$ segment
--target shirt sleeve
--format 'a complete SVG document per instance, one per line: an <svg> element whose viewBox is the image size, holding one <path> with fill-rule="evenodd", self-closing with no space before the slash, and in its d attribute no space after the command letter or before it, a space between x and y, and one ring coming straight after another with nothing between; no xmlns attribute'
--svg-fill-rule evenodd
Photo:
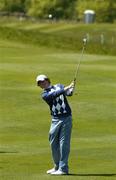
<svg viewBox="0 0 116 180"><path fill-rule="evenodd" d="M64 86L60 84L57 86L60 88L57 88L52 91L46 91L42 94L42 98L46 101L50 101L59 96L60 95L65 93L64 88Z"/></svg>
<svg viewBox="0 0 116 180"><path fill-rule="evenodd" d="M65 91L65 95L68 96L72 96L73 94L74 88L70 88L72 89L67 89L69 90Z"/></svg>

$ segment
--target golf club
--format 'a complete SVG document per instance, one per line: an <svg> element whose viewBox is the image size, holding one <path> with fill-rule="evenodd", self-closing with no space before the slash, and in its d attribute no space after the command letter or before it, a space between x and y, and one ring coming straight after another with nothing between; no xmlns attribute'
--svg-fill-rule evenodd
<svg viewBox="0 0 116 180"><path fill-rule="evenodd" d="M77 77L79 76L77 76L79 72L80 64L82 60L85 48L87 43L87 39L85 38L83 38L83 46L80 58L79 63L77 65L74 77L74 82L76 85Z"/></svg>

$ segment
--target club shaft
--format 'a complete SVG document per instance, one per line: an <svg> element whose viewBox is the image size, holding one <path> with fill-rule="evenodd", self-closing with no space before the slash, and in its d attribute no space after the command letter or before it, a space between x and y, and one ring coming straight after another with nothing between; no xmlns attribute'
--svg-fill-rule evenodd
<svg viewBox="0 0 116 180"><path fill-rule="evenodd" d="M85 44L84 43L82 50L79 62L77 65L74 78L74 82L76 83L77 77L79 70L80 66L83 56L85 48Z"/></svg>

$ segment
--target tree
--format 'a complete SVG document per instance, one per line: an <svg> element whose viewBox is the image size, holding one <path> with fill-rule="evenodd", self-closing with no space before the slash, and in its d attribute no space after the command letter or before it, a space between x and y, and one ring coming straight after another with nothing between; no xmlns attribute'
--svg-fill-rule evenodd
<svg viewBox="0 0 116 180"><path fill-rule="evenodd" d="M4 6L4 0L1 0L0 3L0 10L2 10Z"/></svg>
<svg viewBox="0 0 116 180"><path fill-rule="evenodd" d="M85 0L78 0L76 6L76 11L78 11L79 15L79 17L82 21L83 17L83 14L85 10L90 9L94 10L96 14L96 21L99 22L113 22L114 20L115 18L116 20L116 2L114 2L111 0L87 0L89 1Z"/></svg>
<svg viewBox="0 0 116 180"><path fill-rule="evenodd" d="M25 1L27 0L4 0L4 2L2 10L10 12L25 12Z"/></svg>
<svg viewBox="0 0 116 180"><path fill-rule="evenodd" d="M75 6L76 0L60 0L56 2L56 5L54 11L56 15L56 17L67 19L73 19L75 15Z"/></svg>
<svg viewBox="0 0 116 180"><path fill-rule="evenodd" d="M48 18L49 14L52 14L53 18L58 19L78 19L82 21L83 20L84 12L85 10L90 9L94 10L96 14L96 21L99 22L112 22L116 20L116 0L71 0L0 0L0 9L1 11L10 12L22 12L28 14L26 15L42 18Z"/></svg>
<svg viewBox="0 0 116 180"><path fill-rule="evenodd" d="M47 18L49 14L52 14L54 18L58 19L61 18L70 19L74 17L74 9L76 0L31 0L30 6L28 10L28 14L34 16L40 17L43 18Z"/></svg>

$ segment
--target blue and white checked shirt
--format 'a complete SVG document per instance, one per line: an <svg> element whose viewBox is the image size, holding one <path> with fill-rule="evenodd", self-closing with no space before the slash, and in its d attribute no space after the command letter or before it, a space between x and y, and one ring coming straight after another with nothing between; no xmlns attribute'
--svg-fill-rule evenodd
<svg viewBox="0 0 116 180"><path fill-rule="evenodd" d="M49 105L52 117L55 118L65 117L71 115L71 109L66 98L66 96L70 96L70 94L67 94L64 90L64 86L61 84L57 84L53 86L51 86L42 93L42 97L47 103Z"/></svg>

